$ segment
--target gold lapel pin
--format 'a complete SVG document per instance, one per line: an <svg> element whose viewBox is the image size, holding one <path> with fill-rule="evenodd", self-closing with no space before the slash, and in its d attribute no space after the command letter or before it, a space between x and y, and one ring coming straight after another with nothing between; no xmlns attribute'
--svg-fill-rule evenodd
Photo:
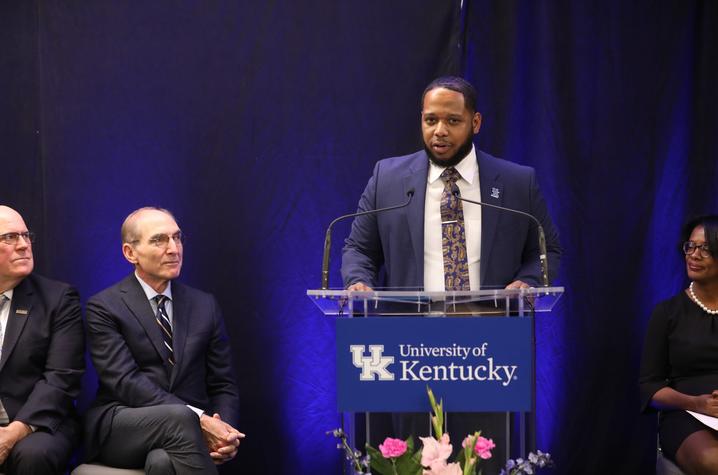
<svg viewBox="0 0 718 475"><path fill-rule="evenodd" d="M15 314L18 315L27 316L28 314L28 310L26 309L16 309Z"/></svg>

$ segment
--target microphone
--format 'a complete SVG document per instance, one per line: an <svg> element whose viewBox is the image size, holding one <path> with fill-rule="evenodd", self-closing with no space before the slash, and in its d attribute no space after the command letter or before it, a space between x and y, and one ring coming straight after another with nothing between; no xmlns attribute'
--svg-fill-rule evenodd
<svg viewBox="0 0 718 475"><path fill-rule="evenodd" d="M406 194L408 198L404 203L388 207L343 215L333 220L329 225L326 231L325 237L323 258L322 263L322 290L328 289L329 275L331 236L332 227L338 222L347 218L369 215L402 208L409 205L415 193L415 189L411 187Z"/></svg>
<svg viewBox="0 0 718 475"><path fill-rule="evenodd" d="M538 241L540 252L540 260L543 284L544 288L549 286L548 273L548 266L545 234L543 227L538 219L529 213L509 208L477 201L467 199L460 197L460 191L457 184L453 183L451 192L459 200L481 206L493 208L525 216L529 218L537 225L538 233Z"/></svg>

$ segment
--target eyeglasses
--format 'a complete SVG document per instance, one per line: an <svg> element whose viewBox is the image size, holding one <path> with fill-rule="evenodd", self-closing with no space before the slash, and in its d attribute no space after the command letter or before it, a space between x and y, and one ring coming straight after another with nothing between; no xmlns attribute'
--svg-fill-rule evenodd
<svg viewBox="0 0 718 475"><path fill-rule="evenodd" d="M695 242L691 241L687 241L682 244L682 249L685 255L692 255L695 249L699 249L699 255L704 258L710 257L713 255L711 249L707 243L699 244Z"/></svg>
<svg viewBox="0 0 718 475"><path fill-rule="evenodd" d="M13 232L2 234L0 236L0 242L10 245L16 245L19 241L21 236L26 242L31 243L35 241L35 233L27 231L25 232Z"/></svg>
<svg viewBox="0 0 718 475"><path fill-rule="evenodd" d="M186 235L180 231L170 236L166 234L160 234L153 236L148 240L148 244L155 247L166 249L169 245L170 239L178 246L185 242L186 239ZM135 244L141 241L140 240L136 240L131 242L131 244Z"/></svg>

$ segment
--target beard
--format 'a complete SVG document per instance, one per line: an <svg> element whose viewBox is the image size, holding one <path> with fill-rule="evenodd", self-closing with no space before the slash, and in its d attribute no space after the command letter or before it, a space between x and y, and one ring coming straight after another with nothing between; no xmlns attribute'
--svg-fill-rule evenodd
<svg viewBox="0 0 718 475"><path fill-rule="evenodd" d="M449 158L444 160L436 158L431 149L424 142L424 148L431 162L440 167L445 168L454 167L470 153L473 145L472 137L470 134L463 144L459 148L455 154Z"/></svg>

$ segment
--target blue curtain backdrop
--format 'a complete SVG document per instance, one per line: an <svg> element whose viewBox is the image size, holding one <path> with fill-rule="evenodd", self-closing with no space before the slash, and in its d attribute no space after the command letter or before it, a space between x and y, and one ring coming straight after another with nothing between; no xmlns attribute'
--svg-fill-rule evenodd
<svg viewBox="0 0 718 475"><path fill-rule="evenodd" d="M334 402L333 323L320 315L303 293L319 285L323 229L333 217L353 210L376 159L416 151L420 146L418 106L422 88L438 74L462 74L477 86L484 123L476 145L492 154L535 167L566 251L560 283L569 289L556 313L538 318L538 446L555 454L558 473L651 473L655 457L655 417L639 416L636 381L643 334L652 305L678 291L686 283L679 253L675 252L679 226L688 214L718 209L714 185L718 177L718 96L718 3L710 1L627 2L618 0L577 2L405 0L389 2L249 1L62 2L13 0L0 3L0 202L17 208L40 237L35 249L40 273L75 284L85 299L131 271L120 254L119 227L125 215L141 205L158 204L172 209L189 237L182 280L216 294L224 310L241 386L242 428L248 435L237 460L225 472L339 474L341 459L333 440L323 432L339 425ZM340 241L349 225L336 229L332 283L337 287ZM90 372L81 406L92 400L95 380Z"/></svg>

